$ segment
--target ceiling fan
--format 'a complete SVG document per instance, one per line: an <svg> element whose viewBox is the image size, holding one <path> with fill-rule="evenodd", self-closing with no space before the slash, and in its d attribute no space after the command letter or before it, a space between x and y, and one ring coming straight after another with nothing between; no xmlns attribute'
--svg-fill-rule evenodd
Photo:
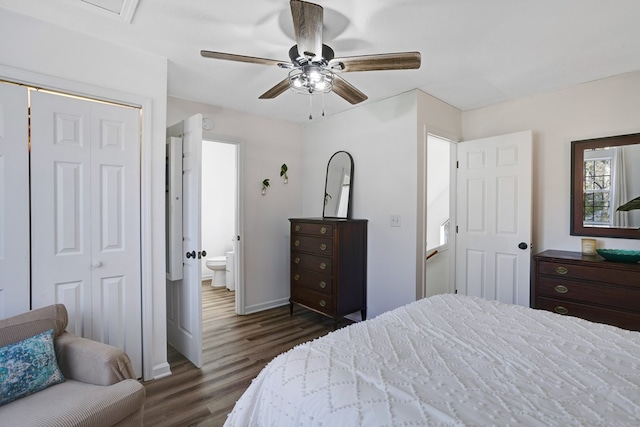
<svg viewBox="0 0 640 427"><path fill-rule="evenodd" d="M290 0L296 43L289 51L290 62L204 50L200 50L202 57L249 63L269 65L276 65L284 69L289 69L289 75L258 98L263 99L273 99L291 88L295 93L310 94L334 92L353 105L366 100L367 96L337 74L343 72L386 70L416 69L420 67L421 57L420 52L405 52L342 57L335 58L333 49L322 43L323 21L323 9L320 5L300 0Z"/></svg>

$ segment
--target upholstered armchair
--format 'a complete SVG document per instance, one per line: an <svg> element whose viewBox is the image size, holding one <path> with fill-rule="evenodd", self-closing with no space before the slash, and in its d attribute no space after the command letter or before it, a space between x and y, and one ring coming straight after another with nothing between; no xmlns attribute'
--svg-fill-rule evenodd
<svg viewBox="0 0 640 427"><path fill-rule="evenodd" d="M144 387L136 380L129 358L126 353L115 347L76 336L66 331L68 320L66 308L60 303L8 318L0 321L0 426L142 426L145 395ZM31 383L40 377L44 377L44 386L37 384L30 390ZM18 364L30 370L22 378ZM55 356L46 352L47 345L51 346L52 339ZM56 372L39 374L49 368Z"/></svg>

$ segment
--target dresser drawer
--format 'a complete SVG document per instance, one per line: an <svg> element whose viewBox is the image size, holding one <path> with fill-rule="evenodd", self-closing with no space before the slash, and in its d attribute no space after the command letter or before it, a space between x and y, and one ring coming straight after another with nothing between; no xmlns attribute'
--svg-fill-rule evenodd
<svg viewBox="0 0 640 427"><path fill-rule="evenodd" d="M578 282L561 277L557 277L540 276L537 287L538 294L554 298L571 300L581 303L589 303L609 306L634 311L640 311L640 292L634 291L627 288L606 285L600 283Z"/></svg>
<svg viewBox="0 0 640 427"><path fill-rule="evenodd" d="M306 223L302 222L292 222L291 226L291 230L292 234L307 234L319 236L333 236L333 225L331 224Z"/></svg>
<svg viewBox="0 0 640 427"><path fill-rule="evenodd" d="M332 259L330 258L307 254L299 252L292 252L291 265L291 269L302 269L314 271L320 273L331 275L332 273Z"/></svg>
<svg viewBox="0 0 640 427"><path fill-rule="evenodd" d="M320 254L320 255L331 256L333 249L333 239L329 238L307 236L299 235L301 236L296 236L291 239L292 250L310 252Z"/></svg>
<svg viewBox="0 0 640 427"><path fill-rule="evenodd" d="M555 277L575 279L581 279L593 281L600 281L605 283L623 285L631 285L623 275L615 274L609 269L594 267L583 265L575 265L568 263L540 261L538 269L539 274Z"/></svg>
<svg viewBox="0 0 640 427"><path fill-rule="evenodd" d="M630 330L640 330L640 315L606 308L571 302L564 300L542 297L537 298L536 308L542 309L560 314L578 317L591 321L600 323L604 323Z"/></svg>
<svg viewBox="0 0 640 427"><path fill-rule="evenodd" d="M314 292L304 288L294 286L291 289L291 299L297 303L304 305L310 308L330 315L333 314L333 309L332 298L329 297L320 293Z"/></svg>
<svg viewBox="0 0 640 427"><path fill-rule="evenodd" d="M308 289L327 295L332 295L332 281L331 276L313 273L308 271L292 269L291 274L291 285L294 287L300 287Z"/></svg>

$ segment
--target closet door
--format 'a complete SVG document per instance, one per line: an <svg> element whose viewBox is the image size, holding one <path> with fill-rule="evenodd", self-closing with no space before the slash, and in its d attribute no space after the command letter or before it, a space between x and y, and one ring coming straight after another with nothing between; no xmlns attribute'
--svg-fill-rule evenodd
<svg viewBox="0 0 640 427"><path fill-rule="evenodd" d="M139 110L45 93L33 92L31 98L31 121L32 143L31 147L32 241L32 304L34 308L54 303L64 303L69 313L69 329L72 333L123 348L132 359L137 375L142 376L140 244Z"/></svg>
<svg viewBox="0 0 640 427"><path fill-rule="evenodd" d="M30 291L29 284L30 277L29 264L29 184L28 151L28 123L27 88L0 82L0 319L18 314L29 310Z"/></svg>

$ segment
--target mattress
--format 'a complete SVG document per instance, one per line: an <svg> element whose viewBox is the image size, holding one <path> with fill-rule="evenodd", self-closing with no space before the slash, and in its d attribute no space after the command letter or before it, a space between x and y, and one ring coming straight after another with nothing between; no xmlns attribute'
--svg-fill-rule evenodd
<svg viewBox="0 0 640 427"><path fill-rule="evenodd" d="M576 425L640 426L640 333L539 310L466 296L446 294L424 299L383 314L373 319L346 327L281 354L265 367L238 401L224 426L302 426L523 425L531 426Z"/></svg>

